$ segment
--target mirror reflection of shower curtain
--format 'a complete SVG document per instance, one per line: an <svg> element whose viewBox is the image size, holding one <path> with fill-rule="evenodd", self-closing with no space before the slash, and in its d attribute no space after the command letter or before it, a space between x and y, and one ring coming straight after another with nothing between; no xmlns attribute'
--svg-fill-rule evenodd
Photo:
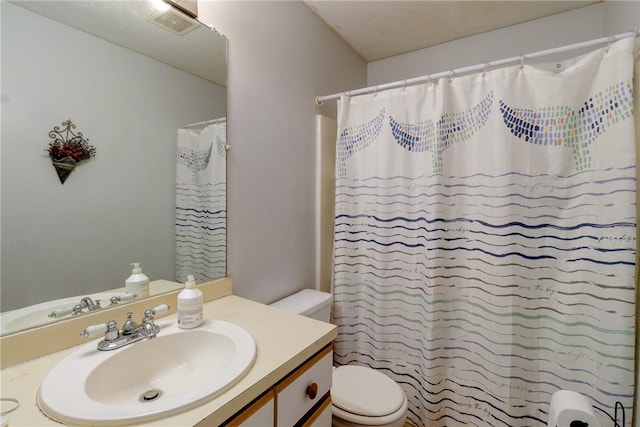
<svg viewBox="0 0 640 427"><path fill-rule="evenodd" d="M176 211L176 280L184 282L188 274L193 274L199 283L226 276L226 121L218 123L213 123L201 128L190 129L186 127L177 130Z"/></svg>

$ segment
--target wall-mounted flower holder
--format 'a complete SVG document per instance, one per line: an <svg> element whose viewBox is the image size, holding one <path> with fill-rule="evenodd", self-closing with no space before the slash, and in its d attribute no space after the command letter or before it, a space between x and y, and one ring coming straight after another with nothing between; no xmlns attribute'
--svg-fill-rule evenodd
<svg viewBox="0 0 640 427"><path fill-rule="evenodd" d="M95 157L96 151L95 147L88 143L89 140L84 138L82 132L74 132L76 125L69 120L62 122L63 128L56 126L49 133L49 137L53 139L46 150L47 151L62 185L71 173L80 162Z"/></svg>

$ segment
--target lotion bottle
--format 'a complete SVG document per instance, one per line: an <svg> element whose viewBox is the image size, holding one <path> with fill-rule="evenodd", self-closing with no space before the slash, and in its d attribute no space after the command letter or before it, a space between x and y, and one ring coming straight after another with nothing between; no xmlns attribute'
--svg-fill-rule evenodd
<svg viewBox="0 0 640 427"><path fill-rule="evenodd" d="M203 320L203 294L196 286L195 280L193 275L188 275L184 290L179 293L177 299L177 307L178 327L184 329L191 329L200 325Z"/></svg>
<svg viewBox="0 0 640 427"><path fill-rule="evenodd" d="M126 291L134 294L138 298L149 297L149 278L143 273L139 263L132 263L131 265L133 266L132 273L125 281L125 287Z"/></svg>

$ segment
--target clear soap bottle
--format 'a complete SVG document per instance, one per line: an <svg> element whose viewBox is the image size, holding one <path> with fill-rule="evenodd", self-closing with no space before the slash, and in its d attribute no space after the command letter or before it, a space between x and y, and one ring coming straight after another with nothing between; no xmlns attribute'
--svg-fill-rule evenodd
<svg viewBox="0 0 640 427"><path fill-rule="evenodd" d="M178 326L183 329L191 329L200 325L203 320L203 294L196 286L194 275L189 275L185 284L185 289L178 294L177 301L177 308Z"/></svg>

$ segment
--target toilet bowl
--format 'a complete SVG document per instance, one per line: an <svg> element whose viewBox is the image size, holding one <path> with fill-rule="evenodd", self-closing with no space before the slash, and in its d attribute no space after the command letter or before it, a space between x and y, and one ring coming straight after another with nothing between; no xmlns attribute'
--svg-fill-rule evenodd
<svg viewBox="0 0 640 427"><path fill-rule="evenodd" d="M339 366L333 370L331 394L332 408L332 426L338 427L376 426L385 427L403 427L407 413L407 396L398 384L380 371L367 367L351 365ZM282 310L309 317L326 322L330 322L330 307L332 299L331 294L309 289L305 289L272 304L272 306Z"/></svg>

